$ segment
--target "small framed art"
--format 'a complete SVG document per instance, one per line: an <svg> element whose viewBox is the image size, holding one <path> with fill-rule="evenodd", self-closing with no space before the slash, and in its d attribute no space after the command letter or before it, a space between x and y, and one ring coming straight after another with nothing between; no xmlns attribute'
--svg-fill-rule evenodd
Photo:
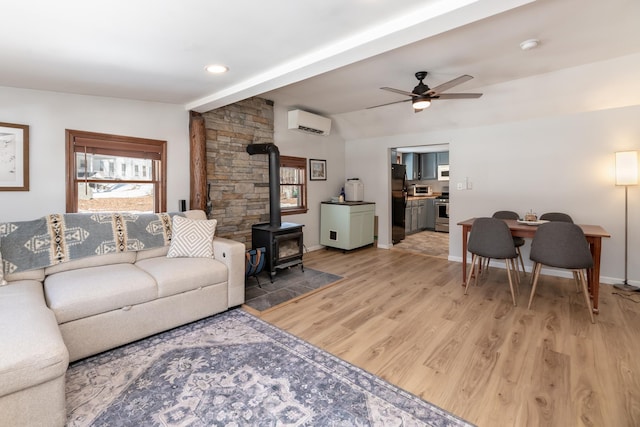
<svg viewBox="0 0 640 427"><path fill-rule="evenodd" d="M0 122L0 191L29 191L29 125L23 125Z"/></svg>
<svg viewBox="0 0 640 427"><path fill-rule="evenodd" d="M309 161L310 179L311 181L320 180L327 180L326 160L310 159Z"/></svg>

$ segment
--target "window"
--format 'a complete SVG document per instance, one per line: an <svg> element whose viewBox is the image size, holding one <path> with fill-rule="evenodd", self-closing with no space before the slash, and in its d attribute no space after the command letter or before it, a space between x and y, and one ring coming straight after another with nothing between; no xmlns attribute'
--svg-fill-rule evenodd
<svg viewBox="0 0 640 427"><path fill-rule="evenodd" d="M280 156L280 203L282 215L305 213L307 212L306 177L306 166L307 162L306 158L302 158L285 156Z"/></svg>
<svg viewBox="0 0 640 427"><path fill-rule="evenodd" d="M114 211L135 212L166 212L166 141L154 140L71 130L66 130L66 149L67 177L66 212L110 212ZM142 177L137 176L141 166L145 172Z"/></svg>

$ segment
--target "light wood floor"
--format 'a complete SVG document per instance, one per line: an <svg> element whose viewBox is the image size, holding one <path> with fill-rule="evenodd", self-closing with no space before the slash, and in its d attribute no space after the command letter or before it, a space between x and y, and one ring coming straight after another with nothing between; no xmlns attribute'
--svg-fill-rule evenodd
<svg viewBox="0 0 640 427"><path fill-rule="evenodd" d="M505 271L493 267L465 297L461 283L461 265L438 258L370 247L350 252L320 250L304 255L305 266L343 276L344 280L315 294L264 314L263 319L479 426L640 426L640 305L613 294L614 288L605 284L601 289L600 312L594 325L590 323L583 299L571 280L542 276L531 311L526 309L530 288L528 278L522 281L517 307L513 307Z"/></svg>

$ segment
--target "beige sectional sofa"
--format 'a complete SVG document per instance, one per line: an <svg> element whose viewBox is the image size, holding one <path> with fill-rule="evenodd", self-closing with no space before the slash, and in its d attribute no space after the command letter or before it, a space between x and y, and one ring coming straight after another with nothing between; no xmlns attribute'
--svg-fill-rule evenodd
<svg viewBox="0 0 640 427"><path fill-rule="evenodd" d="M88 257L38 269L5 275L7 284L0 287L0 420L10 426L49 426L64 425L66 419L65 404L65 374L68 363L223 311L244 303L244 244L215 236L213 240L214 258L186 257L167 257L169 246ZM192 219L207 220L203 211L187 211L185 217Z"/></svg>

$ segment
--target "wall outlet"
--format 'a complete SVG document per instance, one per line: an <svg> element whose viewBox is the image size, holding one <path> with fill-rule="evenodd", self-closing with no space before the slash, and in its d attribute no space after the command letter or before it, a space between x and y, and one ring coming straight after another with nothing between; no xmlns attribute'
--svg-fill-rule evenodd
<svg viewBox="0 0 640 427"><path fill-rule="evenodd" d="M464 190L464 185L465 187L464 183L459 183L461 182L457 183L457 190Z"/></svg>

